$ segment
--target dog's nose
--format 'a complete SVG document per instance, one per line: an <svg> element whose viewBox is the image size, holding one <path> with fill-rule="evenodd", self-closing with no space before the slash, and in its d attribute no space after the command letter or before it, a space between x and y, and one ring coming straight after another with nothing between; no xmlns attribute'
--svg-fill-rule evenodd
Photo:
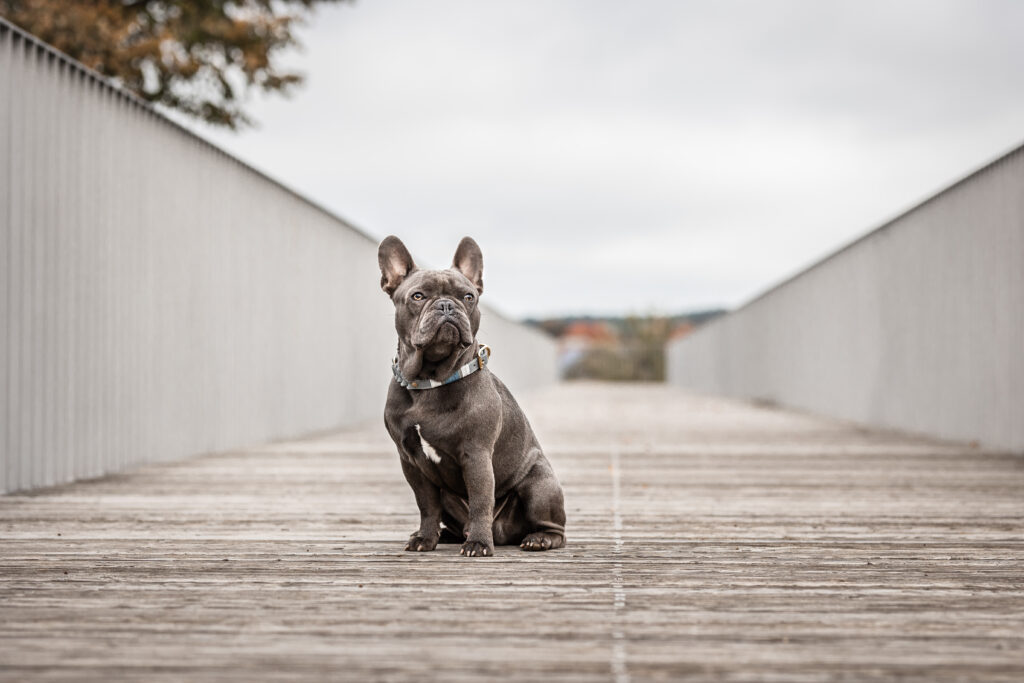
<svg viewBox="0 0 1024 683"><path fill-rule="evenodd" d="M453 315L455 312L455 303L448 299L442 299L437 301L435 305L437 309L446 315Z"/></svg>

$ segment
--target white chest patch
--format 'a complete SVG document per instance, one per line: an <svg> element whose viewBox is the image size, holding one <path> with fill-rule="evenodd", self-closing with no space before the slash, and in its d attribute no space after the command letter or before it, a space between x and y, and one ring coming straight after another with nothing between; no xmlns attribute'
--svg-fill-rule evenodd
<svg viewBox="0 0 1024 683"><path fill-rule="evenodd" d="M435 463L440 463L441 459L440 455L436 451L423 437L420 431L420 427L417 423L415 427L421 442L421 446L424 453L429 460Z"/></svg>

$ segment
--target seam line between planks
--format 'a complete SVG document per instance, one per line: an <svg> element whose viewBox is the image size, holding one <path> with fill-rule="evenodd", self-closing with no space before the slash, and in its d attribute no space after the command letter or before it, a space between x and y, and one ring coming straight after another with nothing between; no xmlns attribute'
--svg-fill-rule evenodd
<svg viewBox="0 0 1024 683"><path fill-rule="evenodd" d="M623 582L623 566L621 561L625 542L622 537L622 519L620 506L621 494L620 457L618 449L613 449L611 453L611 469L613 528L613 553L612 586L614 595L613 612L613 644L611 656L611 669L615 683L629 683L630 679L627 666L625 636L620 623L621 616L625 608L626 598Z"/></svg>

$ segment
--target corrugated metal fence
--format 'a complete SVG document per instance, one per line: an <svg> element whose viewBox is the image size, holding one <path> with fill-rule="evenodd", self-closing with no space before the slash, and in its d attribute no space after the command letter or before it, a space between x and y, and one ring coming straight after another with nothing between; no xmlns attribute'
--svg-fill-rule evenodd
<svg viewBox="0 0 1024 683"><path fill-rule="evenodd" d="M0 322L0 491L12 491L96 476L134 464L232 448L321 430L381 414L395 340L390 303L377 286L376 241L179 127L75 63L0 20ZM554 346L545 336L486 311L482 337L495 348L494 369L515 388L522 389L555 380Z"/></svg>
<svg viewBox="0 0 1024 683"><path fill-rule="evenodd" d="M731 314L719 318L668 348L669 380L681 386L733 396L763 399L847 419L1024 452L1024 149L1020 147Z"/></svg>

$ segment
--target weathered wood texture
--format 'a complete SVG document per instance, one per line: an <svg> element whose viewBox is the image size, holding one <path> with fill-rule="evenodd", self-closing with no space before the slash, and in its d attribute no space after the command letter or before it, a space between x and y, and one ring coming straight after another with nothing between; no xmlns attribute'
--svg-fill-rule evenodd
<svg viewBox="0 0 1024 683"><path fill-rule="evenodd" d="M494 559L462 559L453 545L422 555L401 551L416 522L413 500L380 424L322 438L206 456L31 494L0 497L0 678L7 680L487 680L824 680L828 679L1023 680L1024 668L1024 460L957 445L864 430L841 423L689 395L661 386L572 384L530 397L524 402L566 490L570 541L567 549L538 555L500 547Z"/></svg>

